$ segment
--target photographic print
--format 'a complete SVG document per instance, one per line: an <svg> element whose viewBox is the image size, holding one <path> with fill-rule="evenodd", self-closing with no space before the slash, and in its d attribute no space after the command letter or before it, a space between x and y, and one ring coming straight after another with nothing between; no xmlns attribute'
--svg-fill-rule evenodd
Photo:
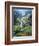
<svg viewBox="0 0 39 46"><path fill-rule="evenodd" d="M12 37L17 36L15 37L24 36L32 36L32 8L18 8L14 7L14 9L12 6ZM13 22L14 20L14 24ZM13 25L14 25L14 26L13 27Z"/></svg>

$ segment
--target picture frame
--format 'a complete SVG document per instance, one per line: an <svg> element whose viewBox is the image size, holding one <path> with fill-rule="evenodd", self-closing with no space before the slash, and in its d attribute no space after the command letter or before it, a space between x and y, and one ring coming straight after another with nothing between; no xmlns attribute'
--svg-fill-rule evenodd
<svg viewBox="0 0 39 46"><path fill-rule="evenodd" d="M25 43L35 43L38 42L38 3L12 2L11 1L7 1L5 2L5 43L6 45L9 45L9 44L25 44ZM29 16L32 16L32 18L29 19ZM25 33L25 31L28 31L28 34L27 33ZM25 20L23 18L28 18L28 19L25 19ZM25 24L26 26L23 26L23 24ZM17 17L17 14L18 14L18 17ZM13 33L12 33L12 30L13 30ZM31 33L29 33L29 30ZM25 17L23 17L24 15ZM15 18L16 16L17 18ZM21 31L19 32L19 30ZM18 18L18 21L17 21ZM32 9L34 9L32 10ZM25 13L25 12L27 12ZM20 16L22 16L20 17ZM20 21L22 21L20 22ZM16 23L14 24L14 23ZM20 25L22 25L20 26ZM27 36L29 36L27 37ZM33 36L31 37L31 36ZM19 13L19 14L18 13ZM24 21L23 20L24 20ZM25 20L26 20L26 21ZM32 21L31 21L32 20ZM25 22L24 21L25 21ZM23 22L24 22L24 23ZM26 23L27 22L27 23ZM30 24L29 24L30 23ZM18 26L19 25L19 26ZM31 30L31 31L30 31ZM17 32L17 33L16 32ZM12 38L13 37L13 38Z"/></svg>

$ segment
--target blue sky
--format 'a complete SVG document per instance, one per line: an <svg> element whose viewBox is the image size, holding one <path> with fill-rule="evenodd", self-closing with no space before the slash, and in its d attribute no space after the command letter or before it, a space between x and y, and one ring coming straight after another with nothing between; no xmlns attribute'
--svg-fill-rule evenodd
<svg viewBox="0 0 39 46"><path fill-rule="evenodd" d="M17 13L22 14L23 17L25 14L25 13L28 14L32 13L32 9L31 8L21 9L17 8L19 9L16 8L12 11L19 12Z"/></svg>

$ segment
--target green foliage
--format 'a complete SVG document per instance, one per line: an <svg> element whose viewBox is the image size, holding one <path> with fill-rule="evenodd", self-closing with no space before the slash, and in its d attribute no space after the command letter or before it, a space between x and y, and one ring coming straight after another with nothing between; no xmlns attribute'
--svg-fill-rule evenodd
<svg viewBox="0 0 39 46"><path fill-rule="evenodd" d="M15 33L20 32L21 27L19 25L15 25L14 28L14 32L17 32Z"/></svg>
<svg viewBox="0 0 39 46"><path fill-rule="evenodd" d="M32 19L30 18L25 17L23 18L16 18L16 15L14 21L15 21L14 24L15 22L14 27L15 36L21 36L26 35L26 33L32 34L32 26L28 23L30 22L31 24ZM21 28L21 21L23 24ZM21 32L21 30L22 30L22 31Z"/></svg>
<svg viewBox="0 0 39 46"><path fill-rule="evenodd" d="M32 32L32 27L30 26L25 26L27 27L23 27L24 32Z"/></svg>
<svg viewBox="0 0 39 46"><path fill-rule="evenodd" d="M25 17L23 20L23 21L28 22L29 22L28 18Z"/></svg>

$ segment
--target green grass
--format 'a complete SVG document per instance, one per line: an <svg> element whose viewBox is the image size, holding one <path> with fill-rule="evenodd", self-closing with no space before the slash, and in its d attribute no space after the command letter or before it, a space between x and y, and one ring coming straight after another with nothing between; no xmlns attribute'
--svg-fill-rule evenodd
<svg viewBox="0 0 39 46"><path fill-rule="evenodd" d="M22 30L24 31L20 31L21 29L21 27L20 26L16 26L16 24L14 28L15 36L31 36L32 34L32 26L28 26L22 27Z"/></svg>

